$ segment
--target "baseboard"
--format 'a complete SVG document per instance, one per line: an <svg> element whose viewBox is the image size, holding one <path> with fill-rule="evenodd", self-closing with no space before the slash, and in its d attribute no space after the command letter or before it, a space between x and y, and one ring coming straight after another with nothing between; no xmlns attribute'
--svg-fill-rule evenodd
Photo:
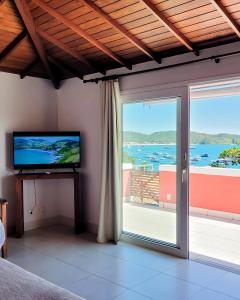
<svg viewBox="0 0 240 300"><path fill-rule="evenodd" d="M25 222L24 225L24 230L27 231L28 231L44 227L51 226L59 224L68 226L73 227L74 227L74 219L69 217L63 216L57 216L50 218L37 220L29 222ZM92 233L96 235L98 231L98 225L90 223L86 223L85 227L87 232L88 232ZM9 225L8 228L8 235L13 235L15 232L15 226L13 225Z"/></svg>
<svg viewBox="0 0 240 300"><path fill-rule="evenodd" d="M63 216L61 216L57 217L59 218L58 224L60 224L73 227L74 225L74 219L72 218L67 217ZM96 235L98 232L98 225L90 223L86 223L84 227L86 231L92 233Z"/></svg>
<svg viewBox="0 0 240 300"><path fill-rule="evenodd" d="M72 227L74 227L74 219L69 217L63 216L58 216L58 224L64 225Z"/></svg>
<svg viewBox="0 0 240 300"><path fill-rule="evenodd" d="M57 224L65 225L67 226L74 227L74 219L72 218L67 217L63 216L58 216L58 222ZM86 223L85 226L85 230L88 232L92 233L96 235L98 232L98 225L90 223Z"/></svg>
<svg viewBox="0 0 240 300"><path fill-rule="evenodd" d="M28 222L25 222L24 225L24 230L27 231L28 231L43 227L50 226L54 225L59 224L59 218L58 216L56 217L44 219L41 219Z"/></svg>

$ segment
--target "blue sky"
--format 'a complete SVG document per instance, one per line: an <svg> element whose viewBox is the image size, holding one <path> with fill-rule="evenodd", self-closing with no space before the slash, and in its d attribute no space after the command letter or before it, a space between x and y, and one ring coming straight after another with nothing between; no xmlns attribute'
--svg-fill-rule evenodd
<svg viewBox="0 0 240 300"><path fill-rule="evenodd" d="M191 101L190 114L190 130L193 131L211 133L231 133L240 134L240 96L228 96L225 97ZM141 103L127 104L123 104L123 131L134 131L146 133L150 133L158 131L172 130L176 130L176 101L172 102L162 104L156 103L149 105Z"/></svg>

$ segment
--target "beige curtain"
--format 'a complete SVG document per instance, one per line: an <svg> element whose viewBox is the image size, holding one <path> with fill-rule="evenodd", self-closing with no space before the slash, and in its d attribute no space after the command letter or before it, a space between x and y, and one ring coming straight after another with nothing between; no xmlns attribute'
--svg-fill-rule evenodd
<svg viewBox="0 0 240 300"><path fill-rule="evenodd" d="M121 149L121 113L120 92L118 80L111 80L102 82L101 87L101 106L102 128L102 162L101 185L101 194L100 211L98 235L97 242L102 243L109 241L117 242L119 240L121 232L121 213L122 209L121 202L121 171L120 167Z"/></svg>

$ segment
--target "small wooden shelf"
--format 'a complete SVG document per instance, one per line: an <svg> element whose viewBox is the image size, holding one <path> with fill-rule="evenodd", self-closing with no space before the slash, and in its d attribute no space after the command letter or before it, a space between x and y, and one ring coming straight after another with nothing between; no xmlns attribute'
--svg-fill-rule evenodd
<svg viewBox="0 0 240 300"><path fill-rule="evenodd" d="M74 173L75 172L56 172L50 173L21 173L15 175L16 199L16 237L19 238L23 236L24 232L24 217L23 210L24 206L23 201L23 181L28 180L32 180L63 179L69 179L67 178L73 179L74 183L74 215L75 233L78 234L83 231L84 226L83 225L83 220L82 201L80 183L81 185L80 175L78 172Z"/></svg>

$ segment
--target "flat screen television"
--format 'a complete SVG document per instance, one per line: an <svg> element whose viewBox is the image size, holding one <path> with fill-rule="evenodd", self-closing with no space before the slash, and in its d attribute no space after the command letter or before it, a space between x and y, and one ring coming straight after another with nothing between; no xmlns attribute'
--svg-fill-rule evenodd
<svg viewBox="0 0 240 300"><path fill-rule="evenodd" d="M15 170L33 169L66 168L80 168L80 147L81 143L80 132L75 132L63 131L61 132L13 132L13 165Z"/></svg>

